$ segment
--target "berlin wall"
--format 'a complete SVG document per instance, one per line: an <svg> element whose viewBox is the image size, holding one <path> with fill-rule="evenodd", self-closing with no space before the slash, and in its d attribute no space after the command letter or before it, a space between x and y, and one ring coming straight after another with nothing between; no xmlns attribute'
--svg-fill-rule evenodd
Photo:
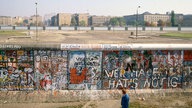
<svg viewBox="0 0 192 108"><path fill-rule="evenodd" d="M158 89L181 88L191 88L192 78L192 50L93 50L64 50L58 49L54 50L48 49L30 49L15 48L11 49L0 49L0 89L3 90L17 91L30 90L112 90L124 88L131 89Z"/></svg>

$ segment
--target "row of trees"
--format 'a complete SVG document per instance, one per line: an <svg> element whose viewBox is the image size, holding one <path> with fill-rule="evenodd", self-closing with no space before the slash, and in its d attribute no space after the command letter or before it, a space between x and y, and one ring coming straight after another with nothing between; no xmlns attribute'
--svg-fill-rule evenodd
<svg viewBox="0 0 192 108"><path fill-rule="evenodd" d="M138 21L138 25L153 26L151 27L160 26L170 26L174 27L179 25L177 23L176 25L176 20L174 11L171 11L171 21L166 21L166 22L160 19L158 22L149 22L145 21L145 22ZM105 23L105 26L126 26L126 22L124 18L122 17L113 17L115 18L111 18L110 21ZM136 22L133 22L133 25L136 25Z"/></svg>
<svg viewBox="0 0 192 108"><path fill-rule="evenodd" d="M79 21L79 23L77 17L72 17L71 20L71 25L69 26L86 26L86 22L83 20Z"/></svg>
<svg viewBox="0 0 192 108"><path fill-rule="evenodd" d="M125 20L123 17L113 17L115 18L111 18L110 21L106 21L104 25L105 26L125 26L126 25L126 21ZM74 17L72 17L71 22L71 26L85 26L86 24L84 20L83 20L79 22L77 21L79 20Z"/></svg>
<svg viewBox="0 0 192 108"><path fill-rule="evenodd" d="M167 26L171 26L171 22L170 21L166 21L166 22L162 20L159 20L157 23L153 22L149 22L145 21L144 25L145 23L145 26L157 27L155 26L164 26L162 27Z"/></svg>
<svg viewBox="0 0 192 108"><path fill-rule="evenodd" d="M126 26L126 22L124 18L122 17L113 17L115 18L111 18L107 25L108 26L122 26L120 27L125 26Z"/></svg>
<svg viewBox="0 0 192 108"><path fill-rule="evenodd" d="M36 26L36 23L31 22L31 23L26 19L27 20L23 20L23 22L17 22L14 24L12 25L21 26L29 26L27 25L32 26ZM37 25L39 26L43 26L44 25L43 22L38 22Z"/></svg>
<svg viewBox="0 0 192 108"><path fill-rule="evenodd" d="M115 18L111 18L110 21L106 21L104 24L104 26L126 26L126 22L124 18L122 17L113 17ZM78 19L76 17L72 17L71 22L71 26L86 26L86 22L83 20L78 22Z"/></svg>

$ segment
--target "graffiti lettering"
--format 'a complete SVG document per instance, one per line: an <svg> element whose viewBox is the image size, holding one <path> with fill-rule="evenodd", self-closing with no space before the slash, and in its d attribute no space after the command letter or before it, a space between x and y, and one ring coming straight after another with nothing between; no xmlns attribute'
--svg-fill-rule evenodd
<svg viewBox="0 0 192 108"><path fill-rule="evenodd" d="M107 72L107 70L104 70L108 78L113 78L111 77L118 78L118 70L112 70L111 72Z"/></svg>

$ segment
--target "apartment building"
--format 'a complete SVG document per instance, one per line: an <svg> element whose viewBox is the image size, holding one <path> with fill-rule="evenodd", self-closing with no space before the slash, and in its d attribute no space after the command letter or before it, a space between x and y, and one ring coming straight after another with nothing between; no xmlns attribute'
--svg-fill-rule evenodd
<svg viewBox="0 0 192 108"><path fill-rule="evenodd" d="M141 14L143 15L139 15L142 19L142 21L151 22L149 23L153 22L156 23L160 20L162 20L164 22L170 21L170 15L162 14Z"/></svg>
<svg viewBox="0 0 192 108"><path fill-rule="evenodd" d="M51 26L58 26L57 21L58 23L57 19L57 15L53 16L51 18Z"/></svg>
<svg viewBox="0 0 192 108"><path fill-rule="evenodd" d="M15 17L13 17L12 20L12 25L19 25L23 23L23 18L19 16Z"/></svg>
<svg viewBox="0 0 192 108"><path fill-rule="evenodd" d="M78 26L88 26L88 20L89 14L87 13L78 13L80 14L76 14L76 17Z"/></svg>
<svg viewBox="0 0 192 108"><path fill-rule="evenodd" d="M152 14L148 12L146 12L142 14L138 14L138 23L140 24L144 24L144 22L148 22L152 24L152 23L157 25L158 21L161 20L164 22L170 22L171 18L171 14L169 13L163 14L159 14L155 13L157 14ZM136 15L132 15L124 16L125 20L127 25L135 25L136 21L136 19L137 15L135 14ZM177 14L176 13L175 18L177 24L182 22L183 20L183 15L181 14Z"/></svg>
<svg viewBox="0 0 192 108"><path fill-rule="evenodd" d="M110 16L93 16L91 17L90 18L90 22L92 26L103 26L107 25L107 22L108 24L111 18Z"/></svg>
<svg viewBox="0 0 192 108"><path fill-rule="evenodd" d="M0 16L0 26L8 26L12 25L12 18L9 16Z"/></svg>
<svg viewBox="0 0 192 108"><path fill-rule="evenodd" d="M36 25L36 15L34 15L29 18L28 23L33 26ZM42 16L37 15L37 24L40 25L42 24Z"/></svg>
<svg viewBox="0 0 192 108"><path fill-rule="evenodd" d="M58 13L57 16L57 25L60 26L70 26L71 22L71 14L69 13Z"/></svg>
<svg viewBox="0 0 192 108"><path fill-rule="evenodd" d="M51 26L51 18L57 14L55 13L51 13L49 14L45 14L43 19L45 19L43 21L44 25L49 26Z"/></svg>

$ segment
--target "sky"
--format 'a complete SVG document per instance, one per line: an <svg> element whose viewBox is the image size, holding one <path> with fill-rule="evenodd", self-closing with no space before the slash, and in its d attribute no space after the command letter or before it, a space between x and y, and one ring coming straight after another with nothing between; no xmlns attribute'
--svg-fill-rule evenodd
<svg viewBox="0 0 192 108"><path fill-rule="evenodd" d="M87 13L87 12L91 15L95 15L114 16L121 16L135 14L138 6L142 7L138 9L138 13L142 13L147 11L153 13L157 13L164 14L173 10L176 12L174 13L192 14L192 0L0 0L0 16L13 16L11 17L18 16L30 16L35 14L36 10L35 2L38 2L37 6L38 14L42 16L46 14L55 13Z"/></svg>

